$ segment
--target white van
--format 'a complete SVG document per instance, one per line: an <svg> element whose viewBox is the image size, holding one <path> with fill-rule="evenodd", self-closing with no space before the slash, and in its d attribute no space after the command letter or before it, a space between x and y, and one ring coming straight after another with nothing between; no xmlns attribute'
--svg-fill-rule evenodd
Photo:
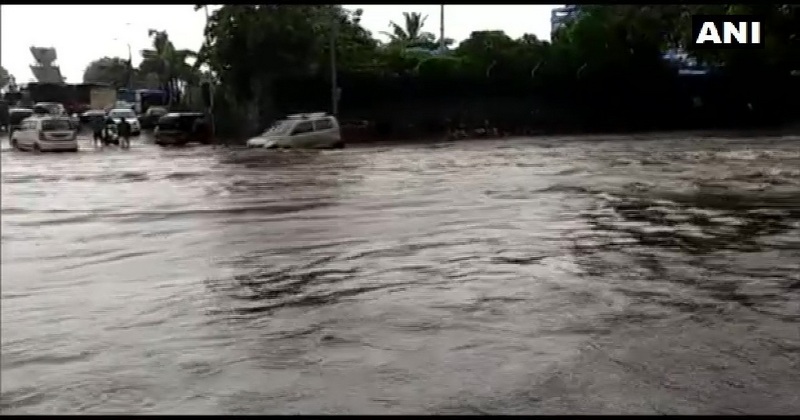
<svg viewBox="0 0 800 420"><path fill-rule="evenodd" d="M140 123L135 113L132 109L128 108L114 108L108 112L108 116L112 118L115 123L118 124L124 119L130 124L131 135L136 136L141 135L141 130Z"/></svg>
<svg viewBox="0 0 800 420"><path fill-rule="evenodd" d="M55 116L60 116L67 115L66 109L63 104L55 102L41 102L34 104L33 109L35 114L40 114Z"/></svg>
<svg viewBox="0 0 800 420"><path fill-rule="evenodd" d="M285 119L276 121L274 125L259 136L247 140L247 146L251 148L343 148L344 144L341 138L340 128L336 117L324 112L315 113L290 115Z"/></svg>
<svg viewBox="0 0 800 420"><path fill-rule="evenodd" d="M10 142L11 146L15 149L22 150L31 150L36 152L49 151L63 151L78 152L77 132L74 125L69 117L65 116L51 116L45 115L30 117L22 121L18 129L12 134Z"/></svg>

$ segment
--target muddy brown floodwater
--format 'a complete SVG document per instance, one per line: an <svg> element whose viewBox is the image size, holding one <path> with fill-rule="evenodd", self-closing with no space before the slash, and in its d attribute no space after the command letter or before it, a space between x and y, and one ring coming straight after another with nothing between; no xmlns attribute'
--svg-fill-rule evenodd
<svg viewBox="0 0 800 420"><path fill-rule="evenodd" d="M79 154L37 155L11 151L2 141L2 364L0 404L3 413L687 413L800 413L800 137L726 137L674 134L622 137L555 137L297 152L196 148L164 149L136 140L131 149L94 151L85 141Z"/></svg>

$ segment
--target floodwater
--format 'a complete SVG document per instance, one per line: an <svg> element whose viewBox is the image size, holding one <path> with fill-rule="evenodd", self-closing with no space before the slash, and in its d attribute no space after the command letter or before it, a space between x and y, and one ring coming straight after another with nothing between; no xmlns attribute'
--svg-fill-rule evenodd
<svg viewBox="0 0 800 420"><path fill-rule="evenodd" d="M800 137L721 137L673 134L619 137L556 137L346 149L339 151L273 151L195 147L163 149L137 141L130 150L93 151L86 141L78 154L36 155L2 149L2 342L0 407L3 413L509 413L563 413L787 414L800 412Z"/></svg>

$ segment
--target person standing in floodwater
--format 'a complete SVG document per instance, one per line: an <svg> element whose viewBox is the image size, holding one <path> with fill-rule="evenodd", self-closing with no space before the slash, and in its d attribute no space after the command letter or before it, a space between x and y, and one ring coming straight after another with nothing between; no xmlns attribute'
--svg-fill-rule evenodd
<svg viewBox="0 0 800 420"><path fill-rule="evenodd" d="M103 133L105 126L105 118L98 116L93 116L91 119L90 124L93 134L93 143L96 148L98 144L102 146L103 142Z"/></svg>
<svg viewBox="0 0 800 420"><path fill-rule="evenodd" d="M117 127L117 131L119 136L120 142L120 147L127 148L130 146L131 125L129 124L125 118L121 118L120 122Z"/></svg>

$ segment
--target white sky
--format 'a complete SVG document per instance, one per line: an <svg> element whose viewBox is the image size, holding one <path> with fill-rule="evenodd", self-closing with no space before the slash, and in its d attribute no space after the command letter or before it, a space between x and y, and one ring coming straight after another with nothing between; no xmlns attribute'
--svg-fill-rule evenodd
<svg viewBox="0 0 800 420"><path fill-rule="evenodd" d="M56 47L62 73L70 83L81 82L84 69L92 61L103 56L128 57L128 42L132 48L134 66L140 61L139 51L151 45L147 35L148 29L166 30L176 48L198 49L202 43L205 15L202 10L194 12L192 5L2 5L0 9L0 62L21 84L32 80L33 76L28 66L34 62L28 47ZM543 39L550 39L550 12L554 5L446 5L445 10L445 36L461 41L477 30L503 30L512 37L518 37L525 33L532 33ZM379 31L387 31L390 19L403 24L402 12L420 12L429 16L423 29L439 35L439 5L345 5L348 9L363 8L362 25L380 39Z"/></svg>

